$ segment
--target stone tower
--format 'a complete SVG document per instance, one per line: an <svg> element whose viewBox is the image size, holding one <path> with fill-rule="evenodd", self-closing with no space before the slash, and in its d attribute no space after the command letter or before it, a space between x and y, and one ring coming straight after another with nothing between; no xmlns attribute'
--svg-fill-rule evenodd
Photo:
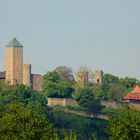
<svg viewBox="0 0 140 140"><path fill-rule="evenodd" d="M24 64L23 67L23 84L29 87L31 87L31 64Z"/></svg>
<svg viewBox="0 0 140 140"><path fill-rule="evenodd" d="M16 38L13 38L6 47L6 81L10 83L11 84L22 84L23 82L23 46L18 42Z"/></svg>
<svg viewBox="0 0 140 140"><path fill-rule="evenodd" d="M103 79L103 71L101 70L96 70L95 73L95 83L100 84L101 86Z"/></svg>

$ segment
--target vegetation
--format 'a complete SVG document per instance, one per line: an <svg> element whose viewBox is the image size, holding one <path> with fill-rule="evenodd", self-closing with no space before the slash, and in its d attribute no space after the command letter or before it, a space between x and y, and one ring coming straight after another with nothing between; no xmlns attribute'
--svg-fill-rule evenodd
<svg viewBox="0 0 140 140"><path fill-rule="evenodd" d="M0 139L5 140L11 140L24 139L22 140L46 139L50 140L55 139L56 134L55 136L56 131L53 127L48 121L47 116L46 118L47 106L47 101L45 97L40 93L38 93L22 85L18 85L14 86L8 85L0 81L0 132Z"/></svg>
<svg viewBox="0 0 140 140"><path fill-rule="evenodd" d="M82 88L78 89L76 93L78 93L76 95L76 99L79 105L85 108L89 105L87 104L95 99L94 98L92 90L88 88Z"/></svg>
<svg viewBox="0 0 140 140"><path fill-rule="evenodd" d="M71 83L67 82L62 79L61 78L57 72L53 71L54 72L48 72L44 77L44 83L43 87L45 92L47 96L48 97L52 97L65 98L63 97L68 98L72 96L72 94L73 90L72 85Z"/></svg>
<svg viewBox="0 0 140 140"><path fill-rule="evenodd" d="M92 136L93 133L97 135L98 139L99 140L104 140L108 135L105 131L108 125L108 121L103 120L99 119L94 119L83 117L70 113L65 113L64 111L57 108L56 108L52 110L48 117L49 119L54 125L58 130L60 135L65 134L65 131L70 132L71 129L73 131L71 132L76 132L77 138L77 140L89 140Z"/></svg>
<svg viewBox="0 0 140 140"><path fill-rule="evenodd" d="M44 139L49 139L47 140L55 139L55 130L52 125L48 122L47 118L43 115L39 109L35 111L31 110L32 109L25 108L23 104L20 104L17 102L13 103L12 103L5 107L4 108L1 104L0 109L1 110L0 117L0 139L5 140L5 139L10 140L15 140L19 139L26 140L32 140L39 139L37 140ZM3 110L4 112L1 111Z"/></svg>
<svg viewBox="0 0 140 140"><path fill-rule="evenodd" d="M110 135L110 140L138 140L140 137L140 113L134 109L131 108L127 106L126 106L122 108L121 108L117 111L116 112L116 113L111 116L110 117L108 132Z"/></svg>
<svg viewBox="0 0 140 140"><path fill-rule="evenodd" d="M89 69L85 66L81 66L79 69L79 70L76 74L77 82L77 86L82 87L87 87L89 83L90 77L90 73Z"/></svg>
<svg viewBox="0 0 140 140"><path fill-rule="evenodd" d="M92 113L95 115L98 113L100 113L100 112L103 108L103 106L101 106L100 101L96 99L94 95L92 90L89 88L81 88L77 90L76 99L78 103L81 107L85 108L87 112Z"/></svg>
<svg viewBox="0 0 140 140"><path fill-rule="evenodd" d="M73 70L69 67L64 66L60 66L58 67L53 71L57 72L60 77L63 81L70 82L74 82L74 77L72 71Z"/></svg>
<svg viewBox="0 0 140 140"><path fill-rule="evenodd" d="M101 86L98 86L95 91L96 93L96 95L95 95L98 99L111 100L117 101L121 101L122 97L129 92L136 86L140 84L140 82L135 78L128 78L130 77L120 78L119 77L109 74L104 74L103 78L103 82Z"/></svg>
<svg viewBox="0 0 140 140"><path fill-rule="evenodd" d="M131 139L135 140L139 139L140 135L140 126L139 128L140 120L140 114L134 109L128 107L124 107L118 110L112 109L103 109L103 106L100 105L100 100L108 100L121 101L122 97L135 86L140 84L140 82L135 78L130 78L128 77L122 78L109 74L104 74L102 84L100 85L94 83L92 78L90 78L91 74L87 67L81 67L76 74L77 81L76 82L73 75L71 69L67 67L62 66L55 69L55 70L44 75L44 84L43 86L45 94L34 91L30 88L26 87L23 85L16 85L12 86L1 81L0 82L0 139L4 140L14 139L12 140L21 139L25 139L32 140L36 139L41 140L45 139L52 140L91 140L102 139L100 140L108 139L113 140L120 139L126 140ZM57 107L51 108L47 107L47 103L46 96L51 97L66 98L70 98L74 97L77 101L79 105L78 107L72 107L68 106L64 108ZM109 122L104 120L92 118L81 117L77 115L65 112L65 109L73 110L78 111L86 111L95 114L103 112L105 114L109 116Z"/></svg>
<svg viewBox="0 0 140 140"><path fill-rule="evenodd" d="M107 73L103 75L103 81L101 85L95 84L94 82L93 73L85 66L81 66L76 74L76 81L72 73L72 69L68 67L64 66L59 66L61 67L57 67L54 71L50 72L47 73L44 77L44 90L47 96L50 97L55 97L68 98L73 96L76 97L79 90L80 89L85 88L89 88L93 93L95 98L99 100L106 100L121 101L122 97L132 90L136 85L140 85L140 81L135 78L126 77L122 78L120 78L111 74Z"/></svg>
<svg viewBox="0 0 140 140"><path fill-rule="evenodd" d="M22 85L17 85L13 86L3 83L5 82L0 81L0 133L0 139L3 140L15 140L19 139L24 140L47 140L60 140L60 136L62 140L72 140L76 140L76 131L74 132L64 130L65 133L59 134L56 128L50 122L47 117L47 114L51 113L48 108L47 105L47 101L45 96L44 95Z"/></svg>

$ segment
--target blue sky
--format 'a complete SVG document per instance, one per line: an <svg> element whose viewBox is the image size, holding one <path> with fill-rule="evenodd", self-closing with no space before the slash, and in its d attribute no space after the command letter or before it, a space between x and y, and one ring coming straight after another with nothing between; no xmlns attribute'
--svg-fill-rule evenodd
<svg viewBox="0 0 140 140"><path fill-rule="evenodd" d="M140 12L140 0L0 0L0 71L5 69L5 46L13 37L17 37L18 41L24 46L24 63L32 63L32 73L39 73L43 74L47 71L52 70L58 66L63 65L69 66L73 68L75 73L81 65L86 65L92 70L101 69L105 72L114 74L122 77L127 76L135 77L140 79L140 68L139 64L140 56L140 20L139 16Z"/></svg>

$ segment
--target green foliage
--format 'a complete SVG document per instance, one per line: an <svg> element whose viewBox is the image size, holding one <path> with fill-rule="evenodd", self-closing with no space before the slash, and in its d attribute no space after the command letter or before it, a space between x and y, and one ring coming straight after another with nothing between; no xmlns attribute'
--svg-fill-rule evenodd
<svg viewBox="0 0 140 140"><path fill-rule="evenodd" d="M24 105L21 104L17 102L9 104L4 108L5 112L0 118L0 139L5 140L5 139L10 140L10 139L15 140L19 139L26 140L43 139L41 140L46 139L51 140L55 138L54 133L55 131L53 127L49 123L45 115L41 114L40 113L41 110L36 110L34 111L30 109L25 108Z"/></svg>
<svg viewBox="0 0 140 140"><path fill-rule="evenodd" d="M46 114L47 110L47 101L44 95L33 90L22 85L18 85L12 86L0 81L0 132L0 139L5 140L15 140L19 139L26 140L32 140L36 139L45 140L45 139L52 140L56 138L55 134L55 130L52 125L48 122Z"/></svg>
<svg viewBox="0 0 140 140"><path fill-rule="evenodd" d="M77 111L86 111L86 109L80 106L66 106L65 109Z"/></svg>
<svg viewBox="0 0 140 140"><path fill-rule="evenodd" d="M97 94L96 95L97 98L106 100L108 95L108 92L110 88L109 84L107 82L103 82L101 86L100 85L96 91Z"/></svg>
<svg viewBox="0 0 140 140"><path fill-rule="evenodd" d="M126 77L124 78L120 78L111 74L104 74L103 78L103 82L101 86L97 89L97 93L96 97L99 98L101 98L107 100L111 100L120 101L125 94L130 92L132 89L133 88L137 85L139 85L140 81L135 78Z"/></svg>
<svg viewBox="0 0 140 140"><path fill-rule="evenodd" d="M52 82L56 83L60 81L60 77L57 72L53 71L54 72L49 72L44 76L44 80L46 84L48 82Z"/></svg>
<svg viewBox="0 0 140 140"><path fill-rule="evenodd" d="M76 99L78 103L81 107L85 108L87 112L92 113L96 115L98 113L102 110L103 106L101 106L100 101L96 99L95 98L93 92L90 88L81 88L77 90Z"/></svg>
<svg viewBox="0 0 140 140"><path fill-rule="evenodd" d="M79 116L74 114L64 112L59 109L54 109L56 110L52 110L48 117L49 117L49 119L54 125L54 126L58 128L59 134L63 135L60 137L63 138L63 136L66 134L61 130L66 130L69 136L72 129L73 136L73 140L76 140L77 137L77 140L89 140L90 137L91 139L92 134L95 133L97 134L98 140L104 140L105 137L107 137L107 132L106 134L105 130L108 124L108 122L104 120L96 119L92 119L84 117ZM64 135L62 134L64 133Z"/></svg>
<svg viewBox="0 0 140 140"><path fill-rule="evenodd" d="M97 135L96 134L92 134L91 138L89 139L92 140L97 140Z"/></svg>
<svg viewBox="0 0 140 140"><path fill-rule="evenodd" d="M122 80L120 79L116 76L109 74L105 74L103 78L103 82L101 86L99 86L96 90L96 98L99 99L109 100L120 101L125 94L127 93L127 89L123 83L122 85Z"/></svg>
<svg viewBox="0 0 140 140"><path fill-rule="evenodd" d="M98 113L102 113L101 112L104 107L104 105L103 107L100 103L100 100L95 99L97 100L93 100L89 102L88 103L86 109L86 111L95 115L95 117Z"/></svg>
<svg viewBox="0 0 140 140"><path fill-rule="evenodd" d="M16 85L14 86L8 85L4 83L0 83L0 103L4 105L7 105L13 102L17 102L21 103L27 108L33 109L40 108L42 109L42 112L45 112L47 107L47 102L46 97L42 94L32 90L33 89L28 88L23 85Z"/></svg>
<svg viewBox="0 0 140 140"><path fill-rule="evenodd" d="M136 111L136 110L126 106L122 108L117 111L114 115L110 116L110 124L108 130L109 135L110 133L110 140L138 140L140 137L140 113Z"/></svg>
<svg viewBox="0 0 140 140"><path fill-rule="evenodd" d="M71 97L72 91L73 93L73 88L70 86L72 85L66 82L61 82L57 84L57 88L59 97L67 97L65 98L70 97Z"/></svg>
<svg viewBox="0 0 140 140"><path fill-rule="evenodd" d="M49 82L44 83L44 90L48 98L49 97L58 97L57 86L57 84L53 82L47 81Z"/></svg>
<svg viewBox="0 0 140 140"><path fill-rule="evenodd" d="M44 83L43 87L45 92L48 97L57 97L62 98L67 97L65 98L70 97L71 97L71 95L73 91L72 85L70 83L62 81L60 77L57 72L50 72L46 74L45 77Z"/></svg>
<svg viewBox="0 0 140 140"><path fill-rule="evenodd" d="M78 69L80 70L76 73L76 75L78 82L78 86L81 87L87 87L89 83L90 72L89 71L87 67L86 66L82 66Z"/></svg>
<svg viewBox="0 0 140 140"><path fill-rule="evenodd" d="M140 81L135 78L124 77L126 78L121 78L120 80L121 84L123 84L127 89L131 89L138 85L139 82Z"/></svg>
<svg viewBox="0 0 140 140"><path fill-rule="evenodd" d="M116 84L120 83L120 79L118 77L108 73L106 74L104 74L103 78L103 82L110 84L111 82L111 84L118 83Z"/></svg>
<svg viewBox="0 0 140 140"><path fill-rule="evenodd" d="M88 88L81 88L77 90L76 95L76 99L79 105L85 108L87 107L88 103L89 102L94 100L94 98L92 90Z"/></svg>

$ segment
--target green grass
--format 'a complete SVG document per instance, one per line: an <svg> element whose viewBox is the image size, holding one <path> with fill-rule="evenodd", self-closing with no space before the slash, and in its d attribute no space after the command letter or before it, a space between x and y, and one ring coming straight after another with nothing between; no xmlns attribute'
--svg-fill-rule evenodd
<svg viewBox="0 0 140 140"><path fill-rule="evenodd" d="M71 130L76 131L77 135L77 139L80 140L89 140L89 139L93 133L96 134L97 134L99 140L103 140L108 137L107 136L106 129L108 125L108 121L99 119L93 119L76 115L71 113L66 113L58 107L58 108L55 107L51 112L49 116L49 120L53 123L55 127L59 129L60 132L60 134L62 129L69 130Z"/></svg>

